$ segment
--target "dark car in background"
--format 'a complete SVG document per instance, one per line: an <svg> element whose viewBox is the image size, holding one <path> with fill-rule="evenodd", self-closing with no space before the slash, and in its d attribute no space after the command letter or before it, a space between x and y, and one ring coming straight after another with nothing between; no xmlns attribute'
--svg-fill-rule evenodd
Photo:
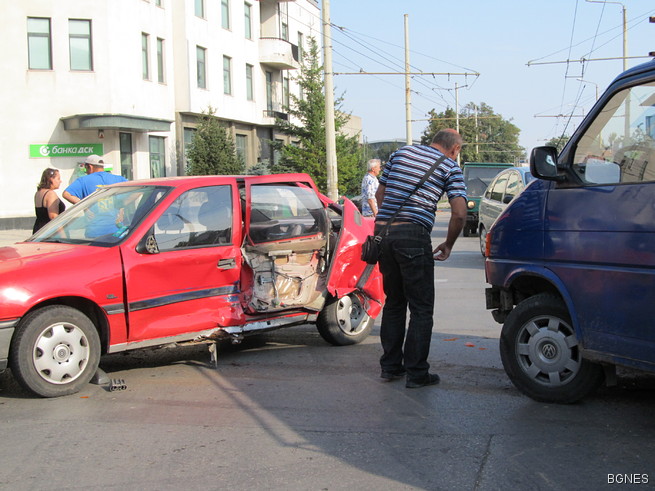
<svg viewBox="0 0 655 491"><path fill-rule="evenodd" d="M465 182L467 189L467 212L466 223L463 230L464 237L474 236L478 229L478 221L479 205L481 197L494 177L505 168L513 167L513 164L509 163L481 162L465 162L462 167Z"/></svg>
<svg viewBox="0 0 655 491"><path fill-rule="evenodd" d="M534 178L527 167L513 167L500 172L493 180L481 198L479 206L478 229L481 253L485 255L485 243L487 234L496 219L514 198L520 194L523 190Z"/></svg>

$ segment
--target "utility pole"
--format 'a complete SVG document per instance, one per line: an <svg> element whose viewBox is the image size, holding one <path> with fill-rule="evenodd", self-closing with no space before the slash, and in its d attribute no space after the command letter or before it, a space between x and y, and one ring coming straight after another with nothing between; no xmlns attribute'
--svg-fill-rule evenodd
<svg viewBox="0 0 655 491"><path fill-rule="evenodd" d="M338 197L338 181L336 147L336 136L334 116L334 90L332 66L332 48L330 14L330 0L323 0L322 5L323 38L324 60L324 72L325 106L326 146L327 182L327 194L330 199L337 201Z"/></svg>
<svg viewBox="0 0 655 491"><path fill-rule="evenodd" d="M455 90L456 122L456 130L458 134L460 130L459 119L459 107L458 88L458 84L459 83L455 82ZM461 168L460 163L460 156L458 153L457 158L457 163Z"/></svg>
<svg viewBox="0 0 655 491"><path fill-rule="evenodd" d="M413 142L412 134L411 113L411 81L409 73L410 73L409 42L408 14L404 14L404 24L405 46L405 90L406 98L405 96L406 116L406 144L410 146Z"/></svg>

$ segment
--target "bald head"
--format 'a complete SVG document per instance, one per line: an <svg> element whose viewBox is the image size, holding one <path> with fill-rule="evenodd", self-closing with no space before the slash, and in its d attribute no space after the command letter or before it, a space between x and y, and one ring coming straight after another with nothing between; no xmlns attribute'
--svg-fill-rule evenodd
<svg viewBox="0 0 655 491"><path fill-rule="evenodd" d="M447 128L439 131L435 134L432 140L431 145L439 150L450 158L453 159L457 158L462 146L463 140L460 134L455 130L451 128Z"/></svg>

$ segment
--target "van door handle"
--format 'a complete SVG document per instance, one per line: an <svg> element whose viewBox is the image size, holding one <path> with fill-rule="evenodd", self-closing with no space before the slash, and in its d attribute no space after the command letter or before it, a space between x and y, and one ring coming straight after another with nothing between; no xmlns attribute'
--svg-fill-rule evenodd
<svg viewBox="0 0 655 491"><path fill-rule="evenodd" d="M218 262L218 268L223 269L232 269L236 267L236 262L234 258L228 258L226 259L220 259Z"/></svg>

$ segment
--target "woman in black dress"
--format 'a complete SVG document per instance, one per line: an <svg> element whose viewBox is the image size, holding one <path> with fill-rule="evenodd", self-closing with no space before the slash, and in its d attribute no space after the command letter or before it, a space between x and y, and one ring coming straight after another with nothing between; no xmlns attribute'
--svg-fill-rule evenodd
<svg viewBox="0 0 655 491"><path fill-rule="evenodd" d="M33 229L34 233L65 210L65 205L59 198L54 190L59 188L62 180L58 169L48 168L43 171L40 183L38 184L34 199L36 218Z"/></svg>

